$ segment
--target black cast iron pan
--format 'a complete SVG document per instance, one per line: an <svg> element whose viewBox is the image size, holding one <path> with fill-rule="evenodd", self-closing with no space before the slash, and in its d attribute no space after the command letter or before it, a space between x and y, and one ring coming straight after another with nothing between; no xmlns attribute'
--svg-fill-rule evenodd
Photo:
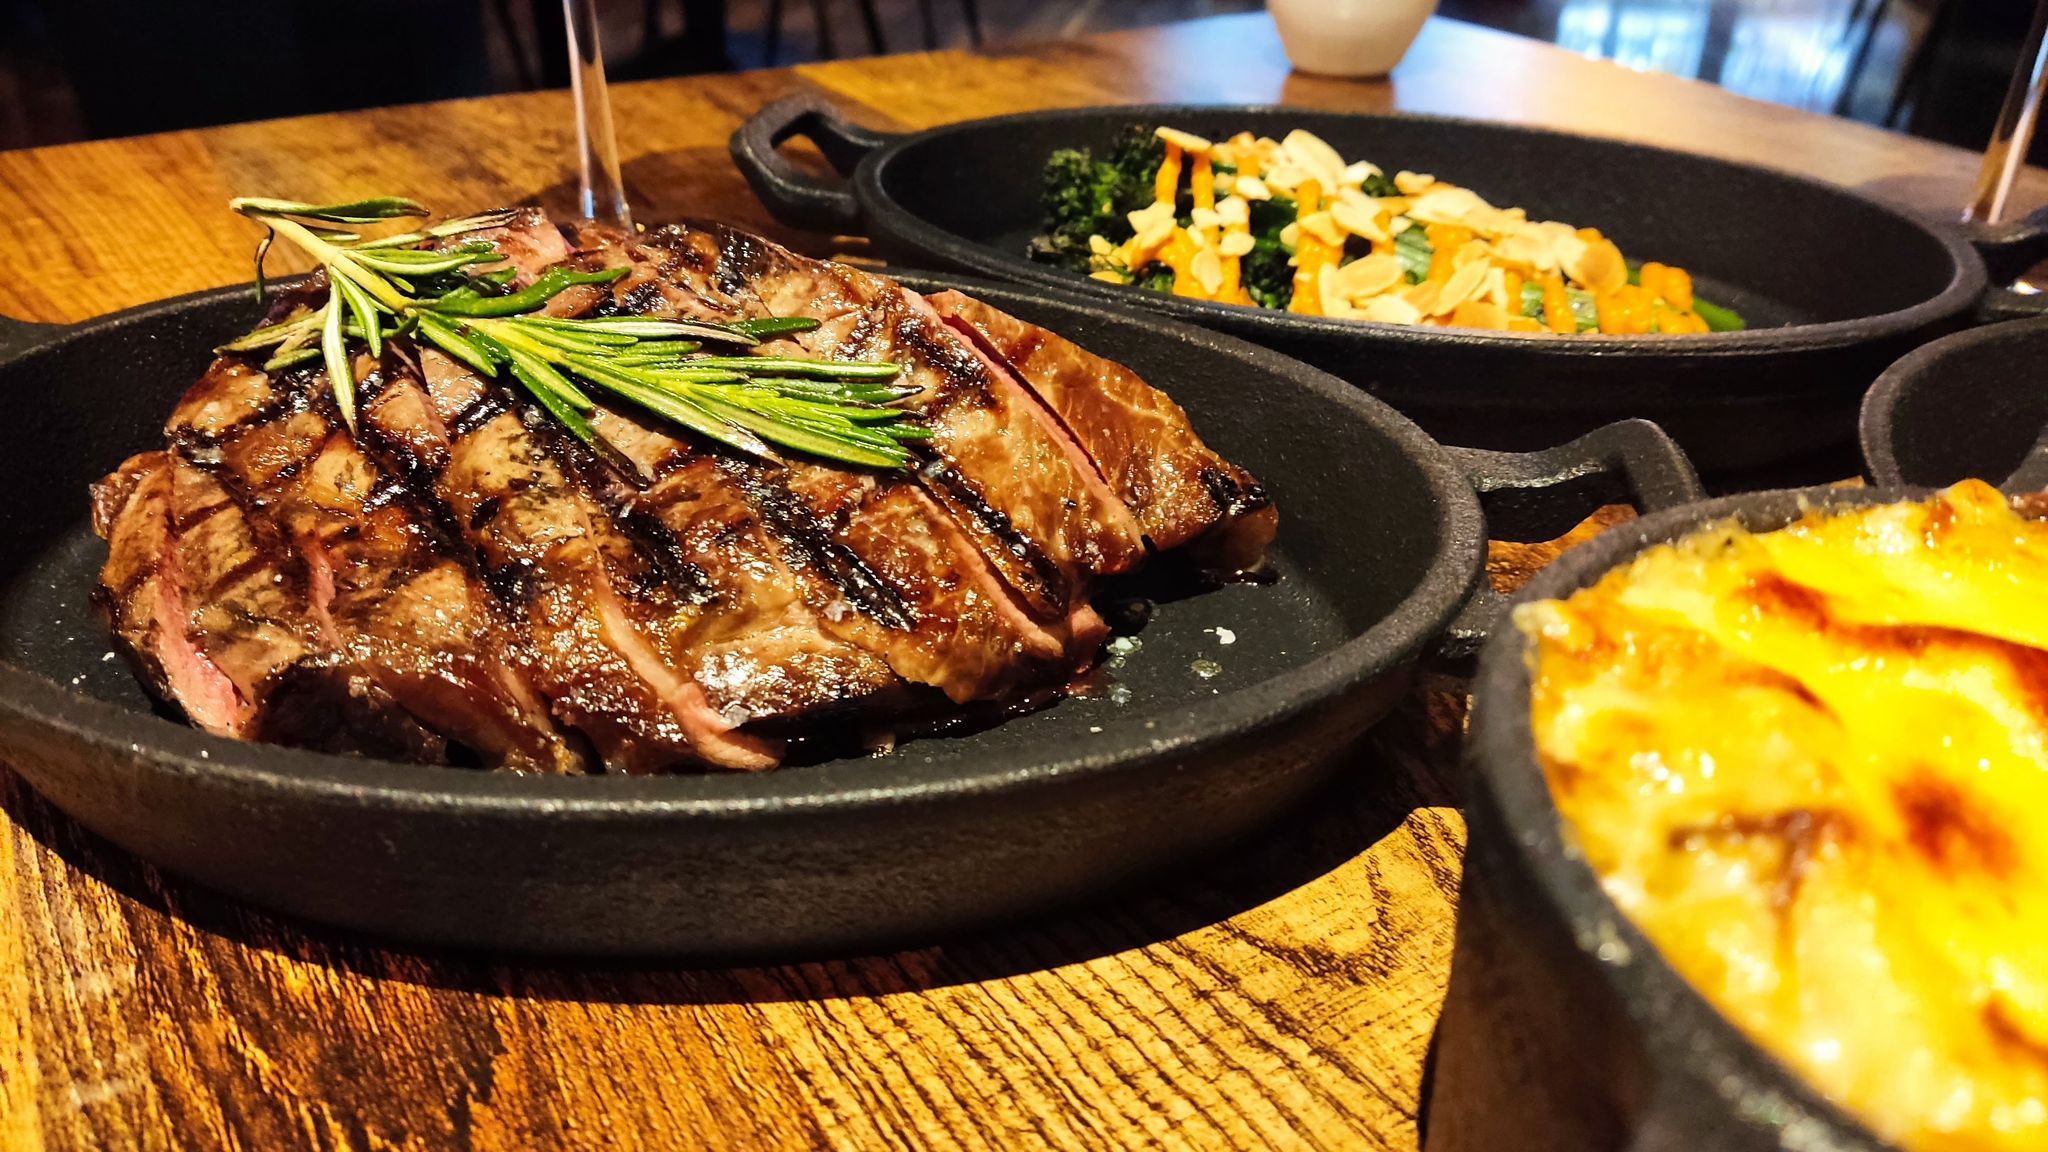
<svg viewBox="0 0 2048 1152"><path fill-rule="evenodd" d="M1882 367L1917 345L1968 323L1987 296L1986 261L2001 284L2048 254L2048 218L1974 232L1920 221L1841 187L1693 154L1516 126L1424 117L1351 115L1272 107L1141 106L1062 110L965 122L905 136L856 128L809 94L764 107L732 137L733 156L764 203L784 222L828 232L868 234L880 255L907 266L952 269L1071 290L1201 324L1290 354L1370 390L1445 442L1519 451L1556 443L1618 418L1645 417L1666 428L1712 481L1733 485L1765 475L1828 479L1850 470L1856 399ZM1701 294L1739 309L1754 326L1748 332L1681 337L1584 337L1568 340L1518 334L1408 327L1300 316L1131 290L1034 263L1023 257L1026 240L1041 228L1040 173L1047 155L1064 146L1106 147L1130 127L1165 124L1220 138L1244 129L1278 138L1297 126L1318 133L1344 155L1435 174L1479 190L1493 202L1603 230L1633 257L1677 264L1696 273ZM821 182L776 150L794 136L809 137L848 180ZM2029 308L2029 302L1996 292L1987 301L2005 310Z"/></svg>
<svg viewBox="0 0 2048 1152"><path fill-rule="evenodd" d="M1971 476L1996 482L2002 476L2013 490L2039 491L2048 487L2048 356L2048 320L2034 319L1993 325L1946 337L1911 353L1886 370L1864 396L1859 430L1868 473L1881 485L1943 486Z"/></svg>
<svg viewBox="0 0 2048 1152"><path fill-rule="evenodd" d="M975 295L1128 363L1183 402L1211 444L1259 474L1283 509L1275 581L1162 600L1112 689L975 733L906 742L892 756L793 766L765 774L640 778L536 778L333 757L212 738L156 713L109 646L88 598L104 549L87 528L86 485L132 451L161 443L160 422L219 342L247 328L257 312L246 288L205 293L61 329L0 336L27 347L1 362L0 539L0 754L80 822L156 864L264 906L398 938L521 951L733 957L835 952L916 941L1084 898L1245 834L1272 819L1327 774L1334 755L1387 710L1463 605L1480 571L1485 537L1475 486L1501 490L1505 512L1531 532L1554 534L1600 502L1676 503L1699 491L1684 458L1650 425L1622 425L1542 457L1453 456L1392 410L1316 370L1228 337L1041 291L957 281ZM1211 680L1190 667L1199 658L1222 666Z"/></svg>
<svg viewBox="0 0 2048 1152"><path fill-rule="evenodd" d="M1427 1112L1426 1152L1474 1152L1512 1147L1530 1152L1875 1152L1888 1147L1745 1037L1679 975L1606 895L1594 873L1569 846L1532 744L1527 640L1504 625L1486 643L1475 682L1466 749L1468 845L1449 992L1436 1035ZM1567 597L1651 546L1732 517L1754 532L1781 528L1810 508L1877 503L1925 496L1926 488L1815 488L1754 493L1674 508L1618 527L1564 554L1510 602Z"/></svg>

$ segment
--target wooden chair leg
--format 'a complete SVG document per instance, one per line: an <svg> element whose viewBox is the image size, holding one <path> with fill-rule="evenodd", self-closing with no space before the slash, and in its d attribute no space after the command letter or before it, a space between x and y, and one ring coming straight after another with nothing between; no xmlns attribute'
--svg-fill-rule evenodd
<svg viewBox="0 0 2048 1152"><path fill-rule="evenodd" d="M983 34L978 9L977 0L960 0L967 26L970 44L979 48L983 41Z"/></svg>
<svg viewBox="0 0 2048 1152"><path fill-rule="evenodd" d="M881 25L873 0L857 0L857 5L866 30L872 55L884 55L887 50Z"/></svg>
<svg viewBox="0 0 2048 1152"><path fill-rule="evenodd" d="M769 0L765 16L764 45L763 66L768 67L774 66L779 52L782 20L782 0Z"/></svg>
<svg viewBox="0 0 2048 1152"><path fill-rule="evenodd" d="M820 58L827 60L836 59L836 50L826 0L810 0L817 29L817 39Z"/></svg>
<svg viewBox="0 0 2048 1152"><path fill-rule="evenodd" d="M934 7L934 0L918 0L924 46L928 50L936 50L939 46Z"/></svg>
<svg viewBox="0 0 2048 1152"><path fill-rule="evenodd" d="M510 9L510 0L492 0L488 7L489 13L507 43L513 61L516 80L524 90L532 90L540 87L540 74Z"/></svg>

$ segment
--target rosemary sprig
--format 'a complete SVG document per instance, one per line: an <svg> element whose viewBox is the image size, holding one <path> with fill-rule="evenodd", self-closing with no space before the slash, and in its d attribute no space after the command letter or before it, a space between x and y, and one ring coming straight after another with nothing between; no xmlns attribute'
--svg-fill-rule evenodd
<svg viewBox="0 0 2048 1152"><path fill-rule="evenodd" d="M494 244L481 240L440 243L509 221L511 213L490 213L369 240L351 227L428 214L413 201L387 196L332 206L243 197L230 205L270 230L257 259L280 236L311 255L327 272L330 293L322 305L221 346L221 352L270 351L266 371L322 359L336 403L352 433L355 427L354 375L347 351L357 343L374 358L393 337L409 336L432 345L488 377L508 373L555 419L586 444L595 441L593 389L739 451L774 460L776 446L855 465L892 468L909 464L909 445L931 434L895 404L919 390L897 382L900 366L885 363L703 353L706 343L743 348L817 327L817 321L799 317L750 319L727 324L639 317L563 318L532 315L558 294L576 285L612 283L627 271L552 268L523 290L502 291L515 276Z"/></svg>

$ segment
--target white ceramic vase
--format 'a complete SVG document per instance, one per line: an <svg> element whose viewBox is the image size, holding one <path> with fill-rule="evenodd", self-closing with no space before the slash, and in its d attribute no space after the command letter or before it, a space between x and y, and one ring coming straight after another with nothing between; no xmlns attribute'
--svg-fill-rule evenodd
<svg viewBox="0 0 2048 1152"><path fill-rule="evenodd" d="M1436 7L1437 0L1268 0L1268 7L1276 23L1291 63L1300 71L1337 77L1374 77L1386 74L1398 63Z"/></svg>

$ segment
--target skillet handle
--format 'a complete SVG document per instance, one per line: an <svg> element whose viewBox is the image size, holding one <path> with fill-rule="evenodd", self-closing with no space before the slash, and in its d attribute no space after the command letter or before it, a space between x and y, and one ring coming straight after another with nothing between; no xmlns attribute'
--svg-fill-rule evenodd
<svg viewBox="0 0 2048 1152"><path fill-rule="evenodd" d="M2044 260L2048 260L2048 207L2044 207L2020 219L1996 224L1969 222L1964 225L1966 237L1984 261L1990 282L1997 287L2007 285Z"/></svg>
<svg viewBox="0 0 2048 1152"><path fill-rule="evenodd" d="M1454 447L1448 450L1482 500L1489 540L1536 542L1558 538L1601 507L1625 502L1645 514L1703 499L1704 491L1686 454L1659 426L1644 419L1631 419L1609 424L1557 448L1527 453L1509 453ZM1454 669L1469 662L1503 618L1507 601L1482 576L1474 592L1439 642L1436 662Z"/></svg>
<svg viewBox="0 0 2048 1152"><path fill-rule="evenodd" d="M835 105L814 94L804 93L779 100L761 108L731 135L731 156L757 196L776 218L791 225L817 231L835 233L856 231L864 219L857 199L845 180L827 183L801 170L778 151L780 145L795 137L810 139L842 177L850 175L861 159L893 138L864 129L841 118Z"/></svg>
<svg viewBox="0 0 2048 1152"><path fill-rule="evenodd" d="M2004 321L2037 318L2048 314L2048 292L2022 293L2006 287L1991 287L1978 302L1974 319L1979 324L1990 324Z"/></svg>
<svg viewBox="0 0 2048 1152"><path fill-rule="evenodd" d="M53 335L64 326L58 325L25 321L0 314L0 360L8 359Z"/></svg>

